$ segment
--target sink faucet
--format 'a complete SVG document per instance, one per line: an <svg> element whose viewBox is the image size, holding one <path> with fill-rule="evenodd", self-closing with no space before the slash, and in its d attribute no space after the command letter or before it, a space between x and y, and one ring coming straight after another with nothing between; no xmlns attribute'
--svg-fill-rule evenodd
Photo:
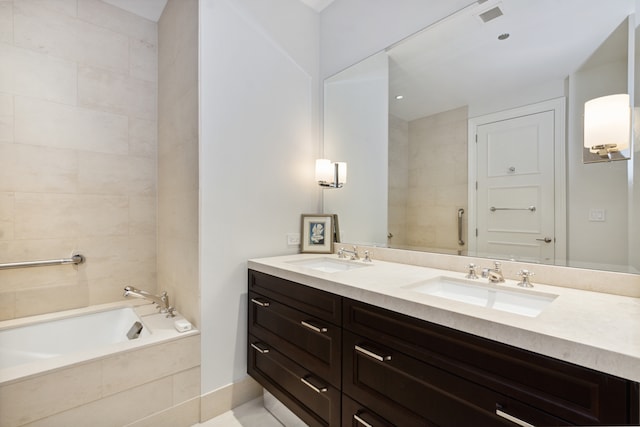
<svg viewBox="0 0 640 427"><path fill-rule="evenodd" d="M343 248L340 248L338 252L338 257L341 258L346 258L346 253L351 254L350 260L358 260L360 259L358 253L357 246L353 245L353 251L347 250Z"/></svg>
<svg viewBox="0 0 640 427"><path fill-rule="evenodd" d="M488 278L488 282L495 283L504 282L505 280L501 268L501 263L498 261L494 261L494 269L486 268L482 270L482 278Z"/></svg>
<svg viewBox="0 0 640 427"><path fill-rule="evenodd" d="M159 295L155 295L143 290L137 289L133 287L129 286L125 286L123 297L130 297L128 296L139 298L146 299L151 301L159 307L161 313L167 313L167 317L175 317L175 308L171 307L169 303L169 299L168 295L166 291Z"/></svg>

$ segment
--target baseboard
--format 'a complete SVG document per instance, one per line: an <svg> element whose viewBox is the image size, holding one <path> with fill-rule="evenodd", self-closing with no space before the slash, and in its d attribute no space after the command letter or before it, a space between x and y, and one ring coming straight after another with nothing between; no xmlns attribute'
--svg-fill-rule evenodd
<svg viewBox="0 0 640 427"><path fill-rule="evenodd" d="M208 393L201 396L200 415L200 421L203 422L229 411L238 406L262 396L262 387L254 380L248 376L241 380Z"/></svg>

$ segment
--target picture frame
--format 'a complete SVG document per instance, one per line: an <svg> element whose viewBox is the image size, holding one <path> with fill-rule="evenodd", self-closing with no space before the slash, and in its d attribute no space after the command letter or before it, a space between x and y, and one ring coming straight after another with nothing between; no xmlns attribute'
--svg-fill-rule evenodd
<svg viewBox="0 0 640 427"><path fill-rule="evenodd" d="M301 214L301 253L333 253L334 233L334 214Z"/></svg>

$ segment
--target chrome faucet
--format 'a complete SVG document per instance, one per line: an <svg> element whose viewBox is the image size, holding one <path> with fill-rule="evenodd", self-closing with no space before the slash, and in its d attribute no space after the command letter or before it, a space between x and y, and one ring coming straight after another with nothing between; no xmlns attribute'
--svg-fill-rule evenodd
<svg viewBox="0 0 640 427"><path fill-rule="evenodd" d="M497 283L505 281L501 268L501 262L495 260L493 269L488 268L482 269L482 277L487 278L490 283Z"/></svg>
<svg viewBox="0 0 640 427"><path fill-rule="evenodd" d="M159 307L161 313L167 313L167 317L175 317L175 308L171 307L169 303L169 299L168 295L166 291L159 295L155 295L143 290L137 289L133 287L129 286L125 286L123 297L130 297L128 296L139 298L146 299L151 301Z"/></svg>
<svg viewBox="0 0 640 427"><path fill-rule="evenodd" d="M340 248L338 252L338 257L341 258L346 258L346 253L351 254L350 259L353 260L358 260L360 259L358 253L357 246L353 245L353 251L347 250L343 248Z"/></svg>

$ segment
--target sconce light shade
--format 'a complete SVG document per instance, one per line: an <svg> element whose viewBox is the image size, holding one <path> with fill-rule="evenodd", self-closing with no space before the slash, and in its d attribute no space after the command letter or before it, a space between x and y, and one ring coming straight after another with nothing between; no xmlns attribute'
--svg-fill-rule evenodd
<svg viewBox="0 0 640 427"><path fill-rule="evenodd" d="M616 94L593 99L585 103L584 118L584 147L589 149L591 153L596 153L603 157L608 157L610 153L620 151L629 148L630 136L630 117L631 113L630 104L630 99L628 94Z"/></svg>
<svg viewBox="0 0 640 427"><path fill-rule="evenodd" d="M347 171L347 166L345 162L331 162L331 160L325 159L316 159L316 168L315 172L316 180L320 186L327 188L341 188L346 183Z"/></svg>

